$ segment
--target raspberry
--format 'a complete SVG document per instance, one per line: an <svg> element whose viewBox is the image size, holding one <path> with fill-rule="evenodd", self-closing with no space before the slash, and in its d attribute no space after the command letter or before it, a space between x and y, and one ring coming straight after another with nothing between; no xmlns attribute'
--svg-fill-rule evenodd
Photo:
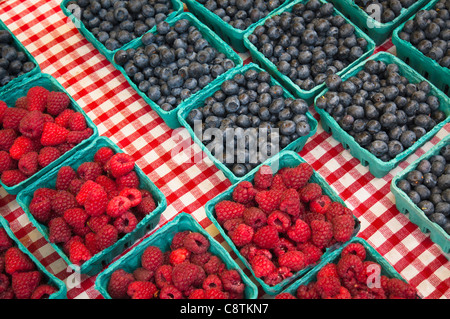
<svg viewBox="0 0 450 319"><path fill-rule="evenodd" d="M206 252L202 254L191 254L190 261L192 263L198 265L202 267L209 261L212 255L210 252Z"/></svg>
<svg viewBox="0 0 450 319"><path fill-rule="evenodd" d="M141 262L142 266L148 270L153 271L154 271L163 264L164 260L164 256L163 253L158 247L154 246L150 246L145 249L145 250L141 257Z"/></svg>
<svg viewBox="0 0 450 319"><path fill-rule="evenodd" d="M289 168L283 171L282 177L285 185L289 188L293 188L297 190L304 187L313 174L313 169L308 163L302 163L298 166L293 168Z"/></svg>
<svg viewBox="0 0 450 319"><path fill-rule="evenodd" d="M4 112L2 126L3 124L3 129L12 129L16 131L17 132L19 132L19 128L20 122L25 115L28 114L28 111L24 109L20 108L10 107L11 108L7 108Z"/></svg>
<svg viewBox="0 0 450 319"><path fill-rule="evenodd" d="M69 127L68 128L72 131L82 131L86 129L87 127L86 121L83 114L79 112L74 112L69 119L68 124Z"/></svg>
<svg viewBox="0 0 450 319"><path fill-rule="evenodd" d="M272 184L273 178L273 172L270 166L266 165L262 165L259 169L255 174L254 179L254 184L256 188L264 190L270 188Z"/></svg>
<svg viewBox="0 0 450 319"><path fill-rule="evenodd" d="M279 240L279 235L276 227L268 225L261 228L257 231L255 233L253 237L253 243L260 248L266 249L270 249L274 248L277 244Z"/></svg>
<svg viewBox="0 0 450 319"><path fill-rule="evenodd" d="M64 212L63 216L68 225L74 228L81 228L85 227L87 221L89 217L89 216L83 209L79 208L71 208L73 209L69 209Z"/></svg>
<svg viewBox="0 0 450 319"><path fill-rule="evenodd" d="M287 252L288 251L295 250L296 248L294 244L289 240L285 238L280 238L279 242L273 250L274 254L278 257Z"/></svg>
<svg viewBox="0 0 450 319"><path fill-rule="evenodd" d="M370 275L377 274L381 272L381 266L377 263L370 261L363 261L363 269L361 273L356 277L356 280L361 283L365 283L368 284L368 278ZM342 257L342 252L341 255Z"/></svg>
<svg viewBox="0 0 450 319"><path fill-rule="evenodd" d="M6 186L11 187L20 183L23 181L25 181L28 177L19 170L7 170L2 173L1 178L2 181Z"/></svg>
<svg viewBox="0 0 450 319"><path fill-rule="evenodd" d="M242 217L245 207L244 205L230 201L226 200L225 200L216 204L215 209L217 221L221 224L222 224L227 220Z"/></svg>
<svg viewBox="0 0 450 319"><path fill-rule="evenodd" d="M320 185L316 183L308 183L298 191L300 198L302 202L307 203L318 197L322 196L322 189Z"/></svg>
<svg viewBox="0 0 450 319"><path fill-rule="evenodd" d="M412 286L405 282L399 279L395 278L390 278L387 283L387 291L391 300L394 297L398 298L411 299L416 299L416 292L414 288Z"/></svg>
<svg viewBox="0 0 450 319"><path fill-rule="evenodd" d="M184 262L186 263L179 264L174 267L172 273L172 277L173 285L178 289L183 292L187 290L192 286L198 285L202 283L205 277L206 277L205 272L200 266L188 262Z"/></svg>
<svg viewBox="0 0 450 319"><path fill-rule="evenodd" d="M55 119L54 123L59 125L60 126L65 128L69 128L69 123L68 125L71 116L75 113L75 111L71 109L66 109L58 115Z"/></svg>
<svg viewBox="0 0 450 319"><path fill-rule="evenodd" d="M90 180L95 181L98 176L102 175L103 171L100 165L94 162L83 162L77 169L77 173L80 178L84 180Z"/></svg>
<svg viewBox="0 0 450 319"><path fill-rule="evenodd" d="M184 237L183 243L185 247L186 248L190 251L195 254L201 254L206 252L210 246L209 240L203 235L200 233L196 232L192 232L190 233Z"/></svg>
<svg viewBox="0 0 450 319"><path fill-rule="evenodd" d="M41 167L45 167L57 159L61 156L61 153L57 148L53 147L43 147L39 152L38 160L39 164Z"/></svg>
<svg viewBox="0 0 450 319"><path fill-rule="evenodd" d="M211 288L205 292L205 299L228 299L228 294L225 292L218 290L220 289L215 288Z"/></svg>
<svg viewBox="0 0 450 319"><path fill-rule="evenodd" d="M244 223L255 229L257 229L267 224L267 216L261 209L254 207L250 207L252 208L246 208L243 213L243 217Z"/></svg>
<svg viewBox="0 0 450 319"><path fill-rule="evenodd" d="M231 232L235 230L239 225L244 223L244 222L243 218L233 218L235 219L230 219L224 222L222 226L227 232Z"/></svg>
<svg viewBox="0 0 450 319"><path fill-rule="evenodd" d="M58 190L55 195L55 196L52 201L52 208L55 213L59 216L62 216L66 210L73 208L77 208L78 204L74 196L70 192L62 190Z"/></svg>
<svg viewBox="0 0 450 319"><path fill-rule="evenodd" d="M330 242L333 236L333 228L331 223L326 221L317 220L313 220L310 225L311 229L311 239L313 244L320 248L325 248Z"/></svg>
<svg viewBox="0 0 450 319"><path fill-rule="evenodd" d="M66 140L67 143L72 145L76 145L87 139L93 134L93 130L89 127L81 131L70 131L67 133Z"/></svg>
<svg viewBox="0 0 450 319"><path fill-rule="evenodd" d="M334 217L346 214L353 215L349 209L347 208L342 204L338 202L332 202L329 206L325 214L328 221L332 221Z"/></svg>
<svg viewBox="0 0 450 319"><path fill-rule="evenodd" d="M128 285L127 294L133 299L150 299L154 298L158 290L154 284L150 282L135 281Z"/></svg>
<svg viewBox="0 0 450 319"><path fill-rule="evenodd" d="M316 213L325 214L328 208L331 203L331 200L327 195L323 195L314 199L309 203L309 207L311 212Z"/></svg>
<svg viewBox="0 0 450 319"><path fill-rule="evenodd" d="M77 178L77 174L73 169L72 167L68 166L64 166L59 169L57 175L55 188L59 190L68 190L71 182L73 179Z"/></svg>
<svg viewBox="0 0 450 319"><path fill-rule="evenodd" d="M71 237L72 236L72 232L69 226L64 219L65 218L59 217L58 217L51 219L48 225L49 227L49 241L53 243L64 243L68 241Z"/></svg>
<svg viewBox="0 0 450 319"><path fill-rule="evenodd" d="M112 217L115 218L120 216L126 212L131 208L131 203L129 199L123 196L116 196L109 201L106 211L107 214Z"/></svg>
<svg viewBox="0 0 450 319"><path fill-rule="evenodd" d="M293 271L296 272L304 268L305 264L305 260L304 256L302 252L293 250L294 251L289 251L283 254L279 257L278 262L281 267L287 267Z"/></svg>
<svg viewBox="0 0 450 319"><path fill-rule="evenodd" d="M297 289L296 293L296 297L299 299L319 299L319 295L315 287L315 282L312 282L306 285L300 285Z"/></svg>
<svg viewBox="0 0 450 319"><path fill-rule="evenodd" d="M119 196L123 196L127 198L130 201L131 207L134 207L140 204L142 200L142 194L138 189L132 188L127 188L120 191Z"/></svg>
<svg viewBox="0 0 450 319"><path fill-rule="evenodd" d="M69 258L72 263L79 265L86 261L88 261L92 256L91 252L89 250L83 243L76 241L69 247Z"/></svg>
<svg viewBox="0 0 450 319"><path fill-rule="evenodd" d="M44 126L40 141L43 146L56 146L66 142L67 135L69 132L67 129L61 126L56 123L48 122L46 122Z"/></svg>
<svg viewBox="0 0 450 319"><path fill-rule="evenodd" d="M340 215L342 216L337 216L332 220L333 230L333 235L334 239L340 242L345 242L351 239L353 232L355 224L355 220L354 220L353 216L347 215Z"/></svg>
<svg viewBox="0 0 450 319"><path fill-rule="evenodd" d="M302 219L308 224L311 226L311 222L315 220L322 221L326 221L326 219L325 215L318 213L307 212L303 217Z"/></svg>
<svg viewBox="0 0 450 319"><path fill-rule="evenodd" d="M63 92L62 92L53 91L48 93L46 102L47 104L46 112L53 116L57 116L60 114L69 107L70 103L70 99L68 95Z"/></svg>
<svg viewBox="0 0 450 319"><path fill-rule="evenodd" d="M9 287L5 292L1 293L0 294L0 300L10 300L14 298L14 293L11 287Z"/></svg>
<svg viewBox="0 0 450 319"><path fill-rule="evenodd" d="M266 256L262 255L256 255L255 257L250 260L250 263L255 276L259 278L267 276L274 271L275 271L276 268L272 261L267 258Z"/></svg>
<svg viewBox="0 0 450 319"><path fill-rule="evenodd" d="M169 265L162 265L156 269L154 277L155 277L155 284L156 284L158 288L162 288L167 285L171 285L172 283L172 273L173 267Z"/></svg>
<svg viewBox="0 0 450 319"><path fill-rule="evenodd" d="M214 274L212 275L208 275L205 279L202 284L202 287L205 291L209 289L216 288L220 290L222 290L223 289L222 284L222 282L219 276Z"/></svg>
<svg viewBox="0 0 450 319"><path fill-rule="evenodd" d="M138 221L136 217L133 213L129 212L126 212L119 217L114 221L114 225L117 229L119 233L129 233L133 231L136 227L138 223Z"/></svg>
<svg viewBox="0 0 450 319"><path fill-rule="evenodd" d="M14 142L9 151L10 154L13 159L18 160L24 155L35 150L35 144L32 140L27 137L23 136L19 136Z"/></svg>
<svg viewBox="0 0 450 319"><path fill-rule="evenodd" d="M275 299L279 300L279 299L283 300L288 299L298 299L290 293L286 292L283 293L279 293L279 294L275 296Z"/></svg>
<svg viewBox="0 0 450 319"><path fill-rule="evenodd" d="M239 293L243 293L245 289L245 286L239 273L237 270L231 269L233 270L227 270L222 273L220 277L221 280L225 291L231 292L239 294Z"/></svg>
<svg viewBox="0 0 450 319"><path fill-rule="evenodd" d="M38 271L31 271L29 272L16 272L12 274L11 286L17 299L29 299L35 290L38 286L41 280L41 273Z"/></svg>
<svg viewBox="0 0 450 319"><path fill-rule="evenodd" d="M111 148L107 147L100 147L96 152L94 156L94 162L96 162L102 166L103 167L110 159L114 154L114 152Z"/></svg>
<svg viewBox="0 0 450 319"><path fill-rule="evenodd" d="M329 263L324 266L317 272L316 279L318 280L322 278L330 277L334 277L339 278L338 271L337 273L337 268L336 264L332 263Z"/></svg>
<svg viewBox="0 0 450 319"><path fill-rule="evenodd" d="M279 191L268 190L270 191L261 191L256 194L255 199L255 200L259 207L261 209L266 213L268 214L278 209L281 201L281 197L282 193Z"/></svg>
<svg viewBox="0 0 450 319"><path fill-rule="evenodd" d="M104 189L100 186L99 187L93 188L86 198L84 205L86 212L91 216L99 216L106 212L107 207L108 203L108 198L107 194Z"/></svg>
<svg viewBox="0 0 450 319"><path fill-rule="evenodd" d="M232 196L233 200L238 203L245 204L249 203L253 200L255 196L257 191L253 188L253 186L250 182L246 181L242 181L237 185L233 191Z"/></svg>
<svg viewBox="0 0 450 319"><path fill-rule="evenodd" d="M302 251L305 257L305 266L311 265L314 264L319 261L323 253L322 250L311 243L310 242L306 242L306 243L300 245L299 249Z"/></svg>
<svg viewBox="0 0 450 319"><path fill-rule="evenodd" d="M43 285L38 286L33 293L30 298L33 299L49 299L50 296L58 291L55 287L52 286L47 284L43 284Z"/></svg>
<svg viewBox="0 0 450 319"><path fill-rule="evenodd" d="M46 89L43 87L39 86L35 86L35 87L30 88L27 93L28 110L33 111L33 110L37 110L42 112L46 109L47 103L47 98L50 92Z"/></svg>
<svg viewBox="0 0 450 319"><path fill-rule="evenodd" d="M117 192L117 190L115 182L111 179L105 175L99 175L95 180L96 183L103 187L108 194L109 195L113 193Z"/></svg>
<svg viewBox="0 0 450 319"><path fill-rule="evenodd" d="M271 188L270 186L271 191L272 190L276 190L283 191L287 190L287 188L284 183L282 178L281 175L277 174L273 177Z"/></svg>
<svg viewBox="0 0 450 319"><path fill-rule="evenodd" d="M154 279L155 273L152 271L150 271L142 267L139 267L133 271L133 276L135 280L140 281L152 281L153 277Z"/></svg>
<svg viewBox="0 0 450 319"><path fill-rule="evenodd" d="M128 173L134 169L135 162L133 158L129 155L125 153L118 153L114 155L110 158L109 165L112 176L116 178L124 175Z"/></svg>
<svg viewBox="0 0 450 319"><path fill-rule="evenodd" d="M159 298L162 299L183 299L183 294L176 288L172 285L165 285L161 290L159 294Z"/></svg>
<svg viewBox="0 0 450 319"><path fill-rule="evenodd" d="M194 289L189 295L188 299L206 299L205 289Z"/></svg>
<svg viewBox="0 0 450 319"><path fill-rule="evenodd" d="M277 210L275 211L274 211L269 215L267 219L267 223L268 225L276 227L278 232L283 233L285 233L291 225L291 219L289 215L285 213L278 210Z"/></svg>
<svg viewBox="0 0 450 319"><path fill-rule="evenodd" d="M264 282L270 286L274 286L280 283L285 279L292 276L293 275L290 269L290 268L283 266L284 267L279 267L273 272L268 275L264 280Z"/></svg>
<svg viewBox="0 0 450 319"><path fill-rule="evenodd" d="M252 242L252 239L254 234L254 230L252 227L245 224L240 224L231 232L230 237L234 244L239 247L244 246Z"/></svg>
<svg viewBox="0 0 450 319"><path fill-rule="evenodd" d="M93 189L101 188L101 186L93 181L92 180L88 180L86 181L85 181L78 192L76 196L76 200L80 205L84 205L88 196Z"/></svg>
<svg viewBox="0 0 450 319"><path fill-rule="evenodd" d="M338 294L339 294L341 285L338 277L322 277L316 281L316 283L315 288L322 299L327 299L325 298L333 297Z"/></svg>
<svg viewBox="0 0 450 319"><path fill-rule="evenodd" d="M307 223L300 219L297 219L294 224L287 231L287 236L292 240L296 242L302 243L307 241L310 238L311 234L311 230Z"/></svg>
<svg viewBox="0 0 450 319"><path fill-rule="evenodd" d="M56 147L60 153L60 154L64 154L74 148L75 145L74 144L70 144L66 142L65 142L56 146Z"/></svg>
<svg viewBox="0 0 450 319"><path fill-rule="evenodd" d="M4 101L0 101L0 125L3 120L4 112L8 109L8 105Z"/></svg>
<svg viewBox="0 0 450 319"><path fill-rule="evenodd" d="M108 224L104 226L97 232L95 240L97 249L101 251L111 246L115 243L117 242L118 236L118 232L116 228L112 225Z"/></svg>
<svg viewBox="0 0 450 319"><path fill-rule="evenodd" d="M152 212L156 209L157 206L155 201L154 200L151 196L143 197L141 203L136 206L136 212L140 213L141 214L146 215Z"/></svg>
<svg viewBox="0 0 450 319"><path fill-rule="evenodd" d="M338 294L337 294L332 297L327 297L327 299L352 299L352 297L350 293L346 288L341 286L339 289L339 290Z"/></svg>
<svg viewBox="0 0 450 319"><path fill-rule="evenodd" d="M363 263L361 259L357 256L355 255L349 254L340 258L339 262L337 264L337 272L340 278L347 279L349 279L354 277L358 277L364 269Z"/></svg>
<svg viewBox="0 0 450 319"><path fill-rule="evenodd" d="M17 136L16 132L12 129L1 129L0 132L0 150L8 152L14 143L14 142L17 137Z"/></svg>
<svg viewBox="0 0 450 319"><path fill-rule="evenodd" d="M69 250L71 246L74 242L77 242L84 243L84 239L81 237L77 235L73 235L68 241L62 245L63 250L68 256L69 254Z"/></svg>
<svg viewBox="0 0 450 319"><path fill-rule="evenodd" d="M44 187L36 190L33 195L33 198L41 198L48 199L52 201L55 197L57 193L57 191L53 189Z"/></svg>
<svg viewBox="0 0 450 319"><path fill-rule="evenodd" d="M183 247L174 250L170 252L169 257L169 262L171 265L175 265L180 264L184 262L190 258L191 252L187 249Z"/></svg>
<svg viewBox="0 0 450 319"><path fill-rule="evenodd" d="M363 245L359 243L349 243L348 245L343 248L341 252L341 256L344 256L349 254L353 254L358 256L362 261L364 261L366 257L366 251Z"/></svg>
<svg viewBox="0 0 450 319"><path fill-rule="evenodd" d="M98 253L100 251L97 249L96 242L96 237L95 233L91 232L90 232L86 234L84 238L85 239L85 243L84 243L86 247L92 255L94 255Z"/></svg>
<svg viewBox="0 0 450 319"><path fill-rule="evenodd" d="M12 247L12 241L11 239L3 228L0 228L0 253L7 250Z"/></svg>
<svg viewBox="0 0 450 319"><path fill-rule="evenodd" d="M19 170L27 176L31 176L36 173L39 169L38 158L38 153L36 152L28 152L27 154L23 155L20 159L18 163L18 166Z"/></svg>
<svg viewBox="0 0 450 319"><path fill-rule="evenodd" d="M140 182L139 178L136 172L134 170L124 175L117 178L116 180L117 188L118 190L122 190L125 188L132 188L136 189L139 188Z"/></svg>
<svg viewBox="0 0 450 319"><path fill-rule="evenodd" d="M212 255L209 259L203 266L203 268L207 274L217 274L222 272L226 267L222 260L216 256Z"/></svg>
<svg viewBox="0 0 450 319"><path fill-rule="evenodd" d="M106 215L102 215L100 216L90 217L87 223L88 227L91 228L92 231L96 233L104 226L108 224L110 220L110 217Z"/></svg>
<svg viewBox="0 0 450 319"><path fill-rule="evenodd" d="M76 196L78 196L77 195L81 189L85 182L82 180L78 178L74 178L76 179L71 180L68 190L71 193Z"/></svg>
<svg viewBox="0 0 450 319"><path fill-rule="evenodd" d="M32 139L36 139L40 137L43 131L45 121L43 113L36 111L31 111L26 114L21 120L19 124L19 131L25 136Z"/></svg>

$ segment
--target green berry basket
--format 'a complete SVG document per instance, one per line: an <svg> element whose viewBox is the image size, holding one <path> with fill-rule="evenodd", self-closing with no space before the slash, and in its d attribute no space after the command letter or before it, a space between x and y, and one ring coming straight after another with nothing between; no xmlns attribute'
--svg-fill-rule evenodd
<svg viewBox="0 0 450 319"><path fill-rule="evenodd" d="M286 289L281 292L284 293L289 293L296 297L296 292L299 286L308 284L316 281L317 274L326 264L331 263L335 264L339 261L342 250L347 246L353 243L357 243L363 245L366 251L366 258L365 260L374 262L379 264L381 268L380 276L386 276L389 278L395 278L407 282L389 262L379 253L366 241L359 237L353 237L350 241L346 243L341 247L331 253L325 258L311 271L303 277L291 285ZM422 298L418 292L417 294L417 298Z"/></svg>
<svg viewBox="0 0 450 319"><path fill-rule="evenodd" d="M106 48L104 44L97 40L97 39L90 30L88 30L84 24L80 19L80 11L75 7L70 7L70 2L73 2L73 0L63 0L60 5L63 12L75 25L76 27L95 48L102 54L106 57L108 61L113 62L114 54L126 45L136 41L142 37L142 36L131 41L127 44L124 44L122 47L115 50L110 50ZM183 12L183 3L179 0L170 0L173 10L166 19L167 20L176 16ZM157 27L154 27L150 30L153 30Z"/></svg>
<svg viewBox="0 0 450 319"><path fill-rule="evenodd" d="M421 161L425 159L430 159L433 155L438 155L442 147L450 144L450 135L447 135L437 144L411 164L399 174L392 179L390 188L395 197L395 203L398 210L405 215L407 214L410 221L418 226L422 232L430 234L430 239L439 246L441 247L446 254L450 253L450 235L440 226L434 222L432 222L418 206L409 198L407 194L398 187L398 182L403 179L405 179L410 172L416 169L416 168Z"/></svg>
<svg viewBox="0 0 450 319"><path fill-rule="evenodd" d="M148 214L141 220L133 231L120 238L116 243L100 252L84 263L79 268L80 273L92 276L97 274L109 263L117 256L130 246L137 240L142 237L149 231L156 227L159 222L161 214L167 208L167 202L162 192L157 188L136 164L135 169L140 181L140 188L150 191L157 205L156 209L152 212ZM76 170L83 162L92 161L96 151L102 147L108 147L113 149L115 153L119 153L123 152L119 147L106 137L100 137L92 141L89 147L76 153L71 157L56 167L49 173L19 193L17 201L33 225L37 228L47 241L49 241L49 231L47 226L40 223L33 217L28 208L34 193L37 189L45 187L55 189L56 177L59 170L62 166L69 166ZM51 245L67 264L73 266L72 269L78 269L70 261L68 257L58 245L51 243Z"/></svg>
<svg viewBox="0 0 450 319"><path fill-rule="evenodd" d="M312 89L307 91L302 89L287 76L278 71L277 66L264 56L248 38L254 31L256 27L264 25L265 21L284 12L292 12L292 7L299 3L304 3L308 0L296 0L288 5L272 13L248 30L244 36L244 41L245 45L249 50L253 61L259 64L265 69L285 87L297 97L302 98L310 104L312 103L317 94L325 88L325 83L316 86ZM346 21L348 23L354 27L356 36L364 38L368 43L365 53L358 59L336 74L340 75L343 74L357 64L366 59L371 55L372 55L375 49L375 43L362 31L354 24L337 10L335 9L334 15L341 15ZM327 3L325 0L319 0L323 3Z"/></svg>
<svg viewBox="0 0 450 319"><path fill-rule="evenodd" d="M118 269L122 269L131 273L136 269L141 267L141 257L146 248L150 246L155 246L159 248L164 252L169 251L171 242L176 233L186 231L198 232L205 236L210 242L209 252L218 257L225 263L227 269L234 269L238 271L245 286L244 295L245 299L257 299L258 291L256 286L245 274L235 261L231 257L225 248L218 242L189 214L182 212L173 219L150 236L146 238L123 256L112 264L98 275L95 284L95 288L107 299L111 299L111 296L108 294L107 289L112 273Z"/></svg>
<svg viewBox="0 0 450 319"><path fill-rule="evenodd" d="M190 12L194 14L203 22L207 25L216 33L236 50L239 52L244 52L248 51L248 50L244 43L244 37L246 32L259 22L254 23L244 30L241 30L233 27L228 23L224 21L217 15L208 9L203 5L196 0L183 0L186 4ZM287 0L274 11L287 5L291 2Z"/></svg>
<svg viewBox="0 0 450 319"><path fill-rule="evenodd" d="M0 30L6 30L10 33L13 40L13 45L20 51L25 53L28 61L32 62L36 65L31 71L21 75L15 78L3 86L0 86L0 93L11 89L15 89L17 85L21 82L34 75L40 72L40 68L39 65L35 59L30 53L23 45L7 27L1 19L0 21Z"/></svg>
<svg viewBox="0 0 450 319"><path fill-rule="evenodd" d="M55 287L57 291L49 296L49 299L67 299L66 292L67 294L67 289L65 283L61 280L56 277L47 270L38 260L19 240L11 230L8 222L5 218L0 215L0 228L4 229L9 237L13 240L15 244L23 253L29 257L36 266L37 270L44 274L47 279L49 284Z"/></svg>
<svg viewBox="0 0 450 319"><path fill-rule="evenodd" d="M96 126L83 110L58 81L49 74L42 73L38 73L21 81L20 83L17 83L15 87L5 91L0 92L0 101L4 101L9 107L13 107L17 99L26 95L30 88L36 86L41 86L50 91L64 92L71 100L70 108L83 114L86 120L87 126L93 130L93 134L87 139L86 139L62 155L57 159L27 179L16 185L12 186L7 186L2 182L0 180L0 185L10 194L15 195L32 183L38 180L43 176L47 174L53 169L65 160L71 157L76 153L90 145L94 139L98 136L98 130Z"/></svg>
<svg viewBox="0 0 450 319"><path fill-rule="evenodd" d="M282 282L274 286L269 286L262 280L256 277L248 260L241 255L238 249L223 228L216 219L215 208L216 204L225 200L232 200L232 193L237 184L234 184L225 191L208 202L205 207L207 217L211 220L227 243L242 262L250 271L265 292L270 295L275 295L279 293L292 282L308 273L311 269L315 268L320 261L299 271L292 276L283 280ZM295 167L303 163L307 163L298 154L292 151L283 151L278 154L264 163L264 165L269 165L275 174L279 169L286 167ZM313 175L309 180L322 186L323 194L328 195L333 202L338 202L345 205L343 201L320 174L314 171ZM329 254L339 248L344 243L337 243L328 247L322 256L321 260L326 259ZM356 236L360 229L360 221L354 216L356 222L352 237ZM245 181L249 181L253 183L254 178L254 174L245 178Z"/></svg>
<svg viewBox="0 0 450 319"><path fill-rule="evenodd" d="M113 64L123 75L132 87L151 107L165 122L170 128L174 129L181 126L177 118L177 114L178 110L189 106L193 98L197 96L214 84L221 80L226 74L233 69L229 70L215 79L205 87L182 102L172 110L168 111L164 110L147 96L146 92L142 92L138 87L126 73L123 67L113 62ZM194 16L190 13L183 13L168 20L169 25L173 26L179 20L186 19L199 30L205 39L210 43L212 47L216 48L219 52L223 53L231 60L235 63L235 67L241 66L243 62L239 55L220 38ZM122 49L142 47L142 42L140 39L129 44ZM149 32L157 33L156 28Z"/></svg>
<svg viewBox="0 0 450 319"><path fill-rule="evenodd" d="M232 79L237 74L243 74L248 70L257 70L258 72L265 71L257 65L253 63L250 63L236 69L229 73L220 81L209 87L195 98L190 104L190 105L181 109L178 113L178 119L182 126L186 128L194 142L198 144L206 155L211 159L218 169L220 169L229 180L234 184L254 174L258 169L261 164L259 165L242 177L237 177L231 170L212 154L209 150L196 135L192 127L187 123L186 118L191 110L197 108L202 107L206 98L212 96L216 91L220 90L221 84L227 80ZM318 123L312 115L308 111L306 114L311 130L308 135L301 137L287 145L284 149L300 152L306 143L309 137L313 136L317 130ZM295 97L286 90L284 90L284 98L293 98ZM271 80L271 86L276 85L282 85L272 77Z"/></svg>
<svg viewBox="0 0 450 319"><path fill-rule="evenodd" d="M437 125L414 143L411 147L405 150L390 161L385 162L375 156L356 142L354 138L341 128L331 115L324 110L315 106L315 110L319 113L323 129L332 134L334 138L342 144L345 149L349 149L350 153L361 162L362 166L369 166L369 170L375 177L380 178L385 176L401 162L413 153L436 134L445 124L450 122L450 99L433 85L430 82L431 88L431 94L437 97L440 102L440 110L446 114L447 119ZM382 61L387 64L393 63L399 66L399 73L413 83L418 83L426 80L412 68L396 57L389 53L385 52L380 52L369 58L368 60ZM362 62L341 76L343 81L355 75L363 68L367 60ZM318 99L327 92L327 88L319 94L315 101L315 105Z"/></svg>
<svg viewBox="0 0 450 319"><path fill-rule="evenodd" d="M362 8L355 4L355 0L331 0L332 3L335 4L338 10L349 18L373 40L377 45L381 45L385 41L392 36L393 30L410 17L429 2L429 0L421 0L415 1L415 3L408 8L402 8L400 15L398 16L391 22L383 23L374 19L378 13L374 6L373 15L368 15ZM382 9L379 12L379 17L381 18Z"/></svg>
<svg viewBox="0 0 450 319"><path fill-rule="evenodd" d="M404 61L446 94L450 96L450 69L442 66L436 61L426 56L410 43L400 38L399 34L403 29L405 22L393 31L392 41L396 47L398 57ZM428 4L420 10L428 10L433 9L439 0L433 0ZM415 15L409 19L410 20L414 20Z"/></svg>

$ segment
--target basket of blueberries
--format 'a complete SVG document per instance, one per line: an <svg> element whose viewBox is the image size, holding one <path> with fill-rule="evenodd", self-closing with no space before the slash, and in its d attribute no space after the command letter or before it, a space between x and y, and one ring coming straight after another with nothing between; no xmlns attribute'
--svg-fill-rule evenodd
<svg viewBox="0 0 450 319"><path fill-rule="evenodd" d="M297 0L271 14L251 28L245 35L244 40L246 46L249 50L254 62L256 62L264 68L286 88L296 96L305 99L308 103L312 103L314 98L325 86L325 78L331 74L341 74L373 53L375 48L375 43L361 30L334 8L333 4L320 0Z"/></svg>
<svg viewBox="0 0 450 319"><path fill-rule="evenodd" d="M356 66L341 76L335 75L328 76L326 82L327 88L315 100L315 108L319 114L324 129L329 132L365 166L369 166L369 170L374 176L379 178L383 177L430 139L450 120L450 99L434 86L401 60L386 52L380 52Z"/></svg>
<svg viewBox="0 0 450 319"><path fill-rule="evenodd" d="M189 104L193 97L210 85L217 81L230 70L242 64L242 60L238 54L221 39L190 13L183 13L173 18L159 23L154 30L147 33L139 40L129 44L115 53L114 58L114 64L140 96L157 112L170 128L176 128L180 126L177 117L177 111Z"/></svg>
<svg viewBox="0 0 450 319"><path fill-rule="evenodd" d="M114 55L120 48L138 38L140 38L147 32L154 28L158 23L175 16L183 11L183 3L179 0L62 0L61 7L65 15L71 19L79 30L95 48L96 48L111 62Z"/></svg>
<svg viewBox="0 0 450 319"><path fill-rule="evenodd" d="M440 246L446 254L450 252L450 136L448 135L399 174L395 176L391 183L391 190L395 196L396 205L400 212L404 214L408 214L410 220L414 223L425 233L430 233L431 240Z"/></svg>
<svg viewBox="0 0 450 319"><path fill-rule="evenodd" d="M450 19L450 0L433 0L415 15L395 30L392 39L397 49L397 55L427 79L429 80L445 93L450 96L450 53L448 45L450 38L450 31L449 27Z"/></svg>
<svg viewBox="0 0 450 319"><path fill-rule="evenodd" d="M255 173L260 165L268 159L283 150L292 150L300 153L308 138L315 134L318 123L310 113L308 104L303 99L297 99L287 91L268 73L252 62L232 71L221 81L210 87L195 98L189 106L181 110L178 114L179 121L188 131L192 138L215 164L233 184Z"/></svg>
<svg viewBox="0 0 450 319"><path fill-rule="evenodd" d="M35 74L41 72L38 64L34 58L0 19L0 91L5 91L14 88L17 83L27 77L30 77Z"/></svg>

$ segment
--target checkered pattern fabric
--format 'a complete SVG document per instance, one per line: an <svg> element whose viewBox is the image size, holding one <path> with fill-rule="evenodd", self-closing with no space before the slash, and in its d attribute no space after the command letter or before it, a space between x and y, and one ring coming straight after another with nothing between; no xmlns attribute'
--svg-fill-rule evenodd
<svg viewBox="0 0 450 319"><path fill-rule="evenodd" d="M135 158L139 166L166 196L169 205L162 215L158 229L180 212L190 213L211 234L220 242L224 242L217 230L207 218L204 209L206 202L225 190L230 184L223 174L207 159L199 163L192 162L193 156L202 151L191 140L185 129L171 130L131 87L124 78L79 32L74 25L63 13L57 0L8 0L0 2L0 17L36 59L44 73L50 74L61 83L85 111L98 127L99 134L108 137L126 152ZM446 126L432 139L384 178L374 178L368 170L319 125L317 132L307 143L300 154L317 171L326 179L361 221L361 230L358 236L364 238L399 271L401 275L415 287L424 298L450 298L450 262L437 245L404 215L396 209L394 195L389 191L392 177L450 133L450 125ZM94 287L96 277L82 276L80 285L76 285L65 263L29 221L13 196L0 189L0 212L10 223L13 232L49 271L65 281L68 287L68 298L103 298ZM388 51L395 54L395 48L389 40L376 51ZM183 153L176 155L171 152L179 142L184 142ZM252 60L248 54L241 54L246 64Z"/></svg>

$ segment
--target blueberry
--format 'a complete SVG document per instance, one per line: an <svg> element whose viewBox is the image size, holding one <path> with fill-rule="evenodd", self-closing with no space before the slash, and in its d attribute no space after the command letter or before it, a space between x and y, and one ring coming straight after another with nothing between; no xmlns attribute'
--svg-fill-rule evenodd
<svg viewBox="0 0 450 319"><path fill-rule="evenodd" d="M435 213L438 213L444 215L445 217L449 217L450 215L450 203L446 202L440 202L435 205Z"/></svg>
<svg viewBox="0 0 450 319"><path fill-rule="evenodd" d="M413 203L417 205L421 202L420 195L415 191L413 190L408 193L408 196Z"/></svg>
<svg viewBox="0 0 450 319"><path fill-rule="evenodd" d="M411 185L408 180L402 179L397 183L398 188L402 190L403 192L408 193L411 191Z"/></svg>
<svg viewBox="0 0 450 319"><path fill-rule="evenodd" d="M433 203L427 200L422 200L424 201L421 201L417 204L420 209L426 214L424 215L430 216L434 213L435 209Z"/></svg>
<svg viewBox="0 0 450 319"><path fill-rule="evenodd" d="M441 213L436 212L429 215L430 222L431 221L437 224L442 227L447 223L447 219L445 215Z"/></svg>

